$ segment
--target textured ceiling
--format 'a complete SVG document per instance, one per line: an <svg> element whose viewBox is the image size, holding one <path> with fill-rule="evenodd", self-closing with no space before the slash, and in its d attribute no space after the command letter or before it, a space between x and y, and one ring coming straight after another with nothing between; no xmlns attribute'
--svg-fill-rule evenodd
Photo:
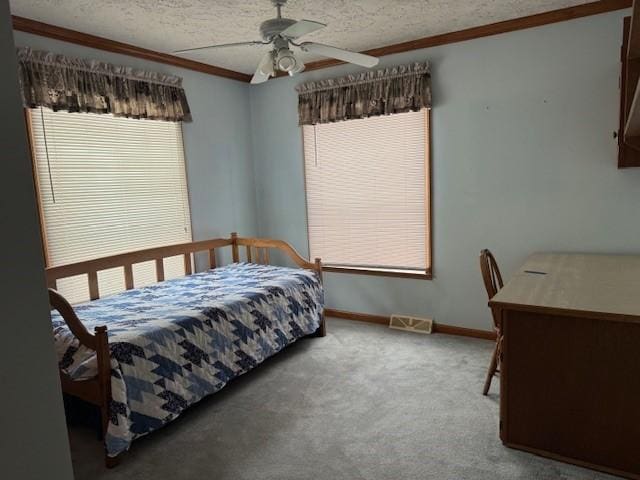
<svg viewBox="0 0 640 480"><path fill-rule="evenodd" d="M16 15L166 53L179 49L212 44L254 40L260 40L258 29L261 21L275 16L275 10L268 0L10 0L11 12ZM283 12L283 17L314 20L328 24L326 28L309 35L303 39L358 51L567 7L587 3L593 0L290 0ZM242 72L252 73L263 51L261 47L250 46L219 49L184 55L188 58ZM306 56L305 61L316 60L321 57Z"/></svg>

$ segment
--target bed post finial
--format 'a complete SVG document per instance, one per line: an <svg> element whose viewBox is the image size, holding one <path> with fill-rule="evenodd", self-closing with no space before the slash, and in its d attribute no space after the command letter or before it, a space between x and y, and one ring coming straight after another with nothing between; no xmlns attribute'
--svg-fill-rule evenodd
<svg viewBox="0 0 640 480"><path fill-rule="evenodd" d="M237 240L238 236L237 232L232 232L230 236L231 236L232 246L232 258L234 263L240 262L239 261L239 256L238 245Z"/></svg>

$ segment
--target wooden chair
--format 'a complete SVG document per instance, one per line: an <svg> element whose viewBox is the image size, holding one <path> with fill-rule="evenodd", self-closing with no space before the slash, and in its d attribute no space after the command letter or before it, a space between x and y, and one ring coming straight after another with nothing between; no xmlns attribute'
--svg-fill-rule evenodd
<svg viewBox="0 0 640 480"><path fill-rule="evenodd" d="M503 281L496 261L493 255L488 249L483 249L480 254L480 267L485 287L490 301L503 286ZM486 378L483 391L483 395L487 395L493 377L498 370L502 345L501 322L500 323L499 313L492 309L492 315L496 337L496 344L492 356Z"/></svg>

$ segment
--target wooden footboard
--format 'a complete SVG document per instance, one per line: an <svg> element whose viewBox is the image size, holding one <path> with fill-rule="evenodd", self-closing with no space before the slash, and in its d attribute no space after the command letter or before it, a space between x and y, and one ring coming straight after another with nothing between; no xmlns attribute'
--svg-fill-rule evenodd
<svg viewBox="0 0 640 480"><path fill-rule="evenodd" d="M95 326L94 335L90 333L78 318L73 308L62 295L53 289L49 289L49 300L53 309L57 310L73 334L77 339L80 345L96 352L98 375L92 379L84 380L74 380L60 369L60 379L63 392L72 395L98 407L100 412L101 428L100 434L103 439L106 434L109 421L109 407L111 399L111 375L110 356L106 326ZM105 460L108 466L112 466L111 461L107 456L105 451Z"/></svg>
<svg viewBox="0 0 640 480"><path fill-rule="evenodd" d="M134 288L133 265L151 261L155 262L156 278L158 282L164 281L164 259L183 255L185 276L195 272L195 253L207 252L208 268L216 268L218 263L216 251L221 248L230 246L232 250L232 258L234 262L243 261L264 264L270 264L270 250L279 250L288 256L298 267L315 271L322 282L322 268L320 258L311 263L303 257L289 244L281 240L239 237L235 232L227 239L222 238L141 250L65 265L47 268L46 273L49 290L50 303L53 309L57 310L81 345L97 352L98 374L94 379L78 381L72 380L64 371L60 372L62 391L100 407L102 435L106 434L109 418L109 407L111 400L111 372L109 346L106 326L96 326L94 333L90 333L78 318L73 308L61 294L56 291L57 281L61 279L81 275L86 275L90 300L100 299L98 272L109 269L121 268L123 272L125 288L129 290ZM315 336L326 336L324 315ZM113 467L118 461L105 455L106 467ZM244 256L241 260L241 250Z"/></svg>

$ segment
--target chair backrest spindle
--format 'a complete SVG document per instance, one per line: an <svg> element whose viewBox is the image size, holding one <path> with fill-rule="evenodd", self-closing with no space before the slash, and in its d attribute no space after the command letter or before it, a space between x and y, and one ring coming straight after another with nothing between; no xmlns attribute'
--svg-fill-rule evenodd
<svg viewBox="0 0 640 480"><path fill-rule="evenodd" d="M483 249L480 254L480 266L484 284L488 295L489 300L491 300L499 290L503 288L503 280L498 266L494 256L488 249ZM496 312L492 308L492 314L495 328L499 331L499 324Z"/></svg>
<svg viewBox="0 0 640 480"><path fill-rule="evenodd" d="M488 295L490 300L503 286L503 280L494 256L488 249L483 249L480 255L480 265L484 283Z"/></svg>

